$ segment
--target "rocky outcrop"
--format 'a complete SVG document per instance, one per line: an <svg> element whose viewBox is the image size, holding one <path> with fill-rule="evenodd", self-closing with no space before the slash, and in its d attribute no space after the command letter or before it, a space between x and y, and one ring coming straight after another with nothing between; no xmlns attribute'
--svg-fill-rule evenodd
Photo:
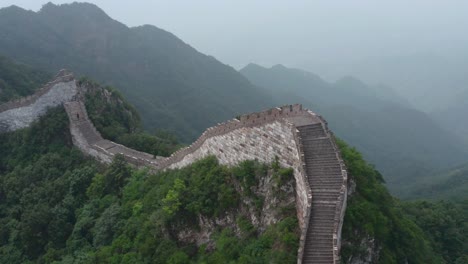
<svg viewBox="0 0 468 264"><path fill-rule="evenodd" d="M281 221L287 214L284 210L295 206L295 180L291 178L279 184L272 170L269 170L267 174L260 179L257 183L248 189L253 192L251 195L247 195L240 182L235 180L231 182L240 198L240 202L238 207L225 211L221 215L209 217L199 214L196 227L181 226L176 226L173 231L180 242L188 244L194 243L199 246L205 245L206 250L210 251L216 246L212 235L221 230L227 228L233 230L238 237L242 237L242 228L239 223L239 219L245 219L260 233L264 233L268 227ZM261 203L256 202L255 199L261 200Z"/></svg>
<svg viewBox="0 0 468 264"><path fill-rule="evenodd" d="M264 162L270 162L276 158L282 166L294 168L296 209L301 231L301 237L297 263L339 263L339 253L341 242L341 229L346 205L347 189L346 185L347 175L337 147L325 121L321 117L299 105L290 105L241 116L208 129L189 147L179 150L168 158L158 157L131 149L102 138L88 117L83 101L85 88L77 85L70 73L62 72L55 81L47 85L47 89L41 89L39 95L14 104L9 104L0 115L0 124L4 124L5 130L11 130L26 126L45 112L48 107L64 103L70 122L70 130L74 143L81 151L106 163L110 163L115 155L122 154L129 163L139 167L144 166L156 171L183 167L210 155L215 155L221 164L234 165L244 160L255 159Z"/></svg>

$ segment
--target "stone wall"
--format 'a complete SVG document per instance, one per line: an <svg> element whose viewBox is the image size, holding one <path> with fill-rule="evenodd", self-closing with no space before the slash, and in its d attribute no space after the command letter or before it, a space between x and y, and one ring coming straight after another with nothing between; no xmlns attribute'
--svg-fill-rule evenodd
<svg viewBox="0 0 468 264"><path fill-rule="evenodd" d="M326 128L326 122L311 111L303 109L301 105L290 105L241 116L237 118L207 129L192 145L176 152L168 158L158 157L131 149L102 138L88 117L83 101L85 88L77 86L72 74L62 71L53 82L49 83L35 94L25 99L5 104L0 106L0 132L12 130L27 126L35 119L44 113L48 107L64 104L70 121L70 130L74 145L86 154L92 156L105 163L110 163L115 155L122 154L128 162L138 167L148 167L154 171L177 168L186 166L209 155L215 155L222 164L235 165L244 160L255 159L264 162L271 162L278 156L281 166L293 168L296 185L296 204L297 214L301 230L301 239L298 258L301 258L309 221L312 195L305 169L305 160L302 144L296 127L311 124L322 123ZM343 187L335 218L334 239L335 248L338 253L341 242L341 231L346 203L346 170L343 163ZM337 155L341 161L338 149L334 144Z"/></svg>
<svg viewBox="0 0 468 264"><path fill-rule="evenodd" d="M155 157L149 154L134 150L111 141L103 139L90 120L83 102L79 100L76 101L66 102L64 105L70 121L70 131L74 145L78 147L82 152L95 158L105 163L111 163L115 155L120 154L130 163L138 167L149 167L154 170L158 170L158 162L163 157ZM78 88L81 90L84 88L80 87Z"/></svg>
<svg viewBox="0 0 468 264"><path fill-rule="evenodd" d="M340 150L336 143L334 133L330 130L329 130L327 121L320 116L319 117L321 120L325 127L326 132L330 138L337 157L340 162L341 171L342 177L342 181L340 193L337 204L336 209L334 221L334 231L333 229L334 236L333 243L334 249L335 263L340 263L340 253L342 241L342 230L347 203L348 193L348 175L345 163L341 156Z"/></svg>
<svg viewBox="0 0 468 264"><path fill-rule="evenodd" d="M300 151L300 143L297 139L295 123L300 122L321 122L312 112L303 109L301 105L289 105L284 107L270 109L266 111L244 115L232 120L207 129L192 145L176 152L170 157L159 162L159 167L163 169L170 168L179 168L190 164L209 155L215 155L222 164L234 165L244 160L255 159L265 162L270 162L277 156L282 166L293 168L296 181L296 206L301 229L306 231L308 222L304 222L310 208L311 194L304 168L303 155Z"/></svg>
<svg viewBox="0 0 468 264"><path fill-rule="evenodd" d="M239 128L228 133L207 138L195 151L187 154L179 161L171 164L167 168L181 168L210 155L215 155L221 164L230 165L235 165L245 160L258 160L262 162L270 163L278 156L279 162L282 166L293 168L296 181L296 187L298 215L301 228L305 227L303 220L307 212L308 194L304 179L305 177L299 169L301 166L301 162L295 140L293 130L296 128L291 124L282 120L264 124L260 126Z"/></svg>
<svg viewBox="0 0 468 264"><path fill-rule="evenodd" d="M0 105L0 133L3 132L12 131L26 127L46 112L48 108L54 107L73 99L77 92L77 87L73 75L65 71L61 71L54 81L48 83L34 94L33 95Z"/></svg>

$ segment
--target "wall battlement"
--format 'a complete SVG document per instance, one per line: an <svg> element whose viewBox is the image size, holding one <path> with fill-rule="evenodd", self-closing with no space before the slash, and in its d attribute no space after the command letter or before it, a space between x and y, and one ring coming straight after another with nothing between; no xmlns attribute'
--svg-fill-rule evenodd
<svg viewBox="0 0 468 264"><path fill-rule="evenodd" d="M8 110L22 107L27 106L32 104L39 98L51 90L56 84L65 82L69 82L74 80L74 75L66 70L61 70L56 76L53 81L49 82L39 89L33 94L16 100L0 104L0 113Z"/></svg>
<svg viewBox="0 0 468 264"><path fill-rule="evenodd" d="M160 162L160 168L166 168L173 164L178 162L187 155L195 151L209 138L226 134L241 128L257 127L268 123L277 122L285 122L286 118L289 118L301 116L314 116L315 114L302 108L302 105L297 104L295 105L283 106L256 113L247 114L209 128L193 143L190 146L177 151L167 158Z"/></svg>
<svg viewBox="0 0 468 264"><path fill-rule="evenodd" d="M346 206L347 180L346 169L334 140L333 134L328 130L326 120L298 104L279 107L256 113L247 114L209 128L191 145L176 152L167 158L155 156L131 149L103 138L94 126L89 118L83 101L85 88L78 86L71 73L62 70L53 81L47 84L32 95L0 106L0 132L9 131L26 126L43 114L48 107L63 104L68 115L70 123L70 130L74 145L84 153L94 157L104 163L110 163L115 155L122 154L129 163L139 167L148 167L154 171L183 167L210 155L215 155L222 164L234 165L244 160L255 159L264 162L270 162L277 157L281 165L293 168L296 182L296 208L301 232L300 245L298 255L298 263L315 263L314 256L327 256L327 260L320 263L339 263L339 253L341 241L341 229ZM325 232L330 238L328 244L314 233L317 227L312 213L319 214L323 204L327 204L325 216L329 217L328 221L332 224ZM335 174L331 175L326 164L332 164L339 169ZM19 125L15 125L20 117L29 120ZM325 188L333 193L324 196L322 192ZM326 186L319 186L326 181Z"/></svg>
<svg viewBox="0 0 468 264"><path fill-rule="evenodd" d="M29 126L31 123L46 112L48 108L60 105L74 98L77 93L77 86L72 73L62 70L53 81L48 83L40 89L36 91L33 95L0 105L0 133L3 132L12 131Z"/></svg>

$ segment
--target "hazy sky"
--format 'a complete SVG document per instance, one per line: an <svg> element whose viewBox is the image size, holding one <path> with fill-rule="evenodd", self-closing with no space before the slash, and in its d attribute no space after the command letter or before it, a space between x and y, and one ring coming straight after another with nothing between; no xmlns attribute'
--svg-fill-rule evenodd
<svg viewBox="0 0 468 264"><path fill-rule="evenodd" d="M131 26L146 24L152 24L171 32L200 51L214 56L223 62L238 68L250 62L256 62L267 66L280 63L292 66L310 66L316 68L347 64L370 57L404 55L416 53L431 53L441 55L448 55L464 50L468 47L468 1L460 0L391 0L385 1L371 0L335 1L325 0L321 1L229 0L170 0L165 1L149 0L88 0L100 7L113 18ZM14 4L24 8L36 11L46 2L39 0L0 0L1 7ZM72 2L55 0L56 4Z"/></svg>

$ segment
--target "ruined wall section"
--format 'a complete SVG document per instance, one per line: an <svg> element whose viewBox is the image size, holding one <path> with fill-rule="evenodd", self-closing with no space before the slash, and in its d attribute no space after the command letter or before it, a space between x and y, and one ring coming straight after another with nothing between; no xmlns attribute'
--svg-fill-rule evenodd
<svg viewBox="0 0 468 264"><path fill-rule="evenodd" d="M54 107L62 104L65 102L72 100L77 93L77 87L73 75L63 70L57 75L54 81L50 82L30 96L26 97L0 105L0 133L11 131L27 127L34 121L46 112L48 108Z"/></svg>

